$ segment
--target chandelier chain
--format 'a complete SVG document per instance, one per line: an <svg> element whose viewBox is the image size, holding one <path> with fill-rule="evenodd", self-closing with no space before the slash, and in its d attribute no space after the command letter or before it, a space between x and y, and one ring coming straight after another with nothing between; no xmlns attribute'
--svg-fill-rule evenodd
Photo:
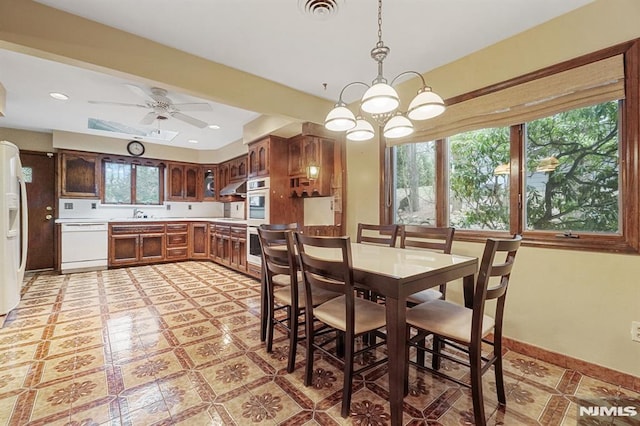
<svg viewBox="0 0 640 426"><path fill-rule="evenodd" d="M382 36L382 0L379 0L378 3L378 46L382 46L383 45Z"/></svg>

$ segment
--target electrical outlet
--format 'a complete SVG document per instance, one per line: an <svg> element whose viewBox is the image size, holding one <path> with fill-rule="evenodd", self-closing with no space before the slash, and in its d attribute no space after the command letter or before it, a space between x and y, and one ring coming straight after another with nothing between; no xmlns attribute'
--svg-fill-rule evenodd
<svg viewBox="0 0 640 426"><path fill-rule="evenodd" d="M73 203L69 202L65 202L64 205L64 209L67 210L72 210L73 208Z"/></svg>
<svg viewBox="0 0 640 426"><path fill-rule="evenodd" d="M169 204L166 205L166 210L171 210L171 205Z"/></svg>
<svg viewBox="0 0 640 426"><path fill-rule="evenodd" d="M640 342L640 321L632 321L631 328L631 339L636 342Z"/></svg>
<svg viewBox="0 0 640 426"><path fill-rule="evenodd" d="M91 209L96 209L97 207L97 203L91 203Z"/></svg>
<svg viewBox="0 0 640 426"><path fill-rule="evenodd" d="M190 203L188 206L188 210L192 210L192 206Z"/></svg>

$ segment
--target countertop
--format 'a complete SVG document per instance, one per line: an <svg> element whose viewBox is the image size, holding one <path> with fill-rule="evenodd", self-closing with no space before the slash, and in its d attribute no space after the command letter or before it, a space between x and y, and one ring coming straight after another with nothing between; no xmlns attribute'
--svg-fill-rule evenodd
<svg viewBox="0 0 640 426"><path fill-rule="evenodd" d="M134 223L141 222L181 222L185 221L194 222L211 222L218 223L241 224L245 224L248 222L244 219L230 218L191 217L167 217L145 218L138 218L123 217L119 218L68 218L56 219L54 223L67 224L106 223L115 223L130 222Z"/></svg>

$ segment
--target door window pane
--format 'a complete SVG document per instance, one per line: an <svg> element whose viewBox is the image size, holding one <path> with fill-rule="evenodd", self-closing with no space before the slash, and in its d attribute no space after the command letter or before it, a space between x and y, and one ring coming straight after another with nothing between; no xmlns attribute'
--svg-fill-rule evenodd
<svg viewBox="0 0 640 426"><path fill-rule="evenodd" d="M462 229L485 230L509 230L509 180L508 167L510 155L509 150L510 128L490 128L458 134L449 138L450 160L449 186L450 222L451 226Z"/></svg>
<svg viewBox="0 0 640 426"><path fill-rule="evenodd" d="M614 233L619 231L619 160L618 101L614 101L565 112L531 122L526 125L526 230L550 230L603 232Z"/></svg>
<svg viewBox="0 0 640 426"><path fill-rule="evenodd" d="M160 204L159 181L159 168L155 166L148 166L136 165L136 204Z"/></svg>
<svg viewBox="0 0 640 426"><path fill-rule="evenodd" d="M436 204L435 177L435 142L425 142L423 143L412 143L395 147L394 205L395 223L402 224L415 224L436 225L436 219L435 208Z"/></svg>
<svg viewBox="0 0 640 426"><path fill-rule="evenodd" d="M132 186L131 179L131 173L132 169L130 164L117 163L109 162L105 162L104 165L105 168L104 173L105 180L104 185L105 191L104 202L110 204L131 204L131 190Z"/></svg>

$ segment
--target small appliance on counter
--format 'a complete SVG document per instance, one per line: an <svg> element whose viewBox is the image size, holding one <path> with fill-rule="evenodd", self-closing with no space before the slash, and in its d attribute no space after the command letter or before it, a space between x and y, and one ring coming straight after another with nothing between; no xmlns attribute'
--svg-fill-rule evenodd
<svg viewBox="0 0 640 426"><path fill-rule="evenodd" d="M28 238L28 223L26 189L18 147L8 141L0 141L0 195L3 199L0 203L2 210L0 214L0 231L1 235L0 252L0 261L2 266L0 274L0 315L4 315L17 306L20 300L20 293L26 265Z"/></svg>

